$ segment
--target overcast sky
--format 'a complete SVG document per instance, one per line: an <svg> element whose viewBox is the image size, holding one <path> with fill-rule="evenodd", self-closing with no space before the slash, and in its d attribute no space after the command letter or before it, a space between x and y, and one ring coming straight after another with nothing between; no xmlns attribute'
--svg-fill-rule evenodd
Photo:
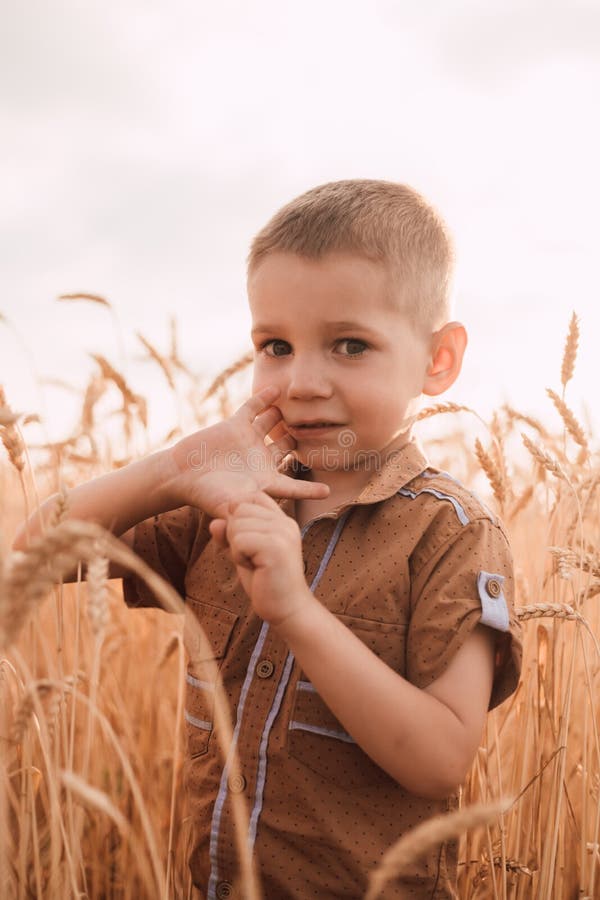
<svg viewBox="0 0 600 900"><path fill-rule="evenodd" d="M40 411L33 372L83 386L94 367L89 351L121 363L112 320L103 308L56 303L58 294L85 290L104 295L116 307L126 338L130 378L139 391L156 391L155 416L168 421L167 396L146 364L137 363L136 329L166 350L168 317L178 316L183 356L197 372L215 373L249 348L244 259L252 236L282 204L315 184L346 177L383 178L412 184L438 207L454 231L459 256L458 313L471 336L462 376L447 398L475 406L485 415L504 399L537 415L552 410L543 388L560 388L560 359L571 310L581 315L582 339L576 377L567 396L574 408L600 420L598 342L600 330L600 279L598 263L600 52L600 7L596 0L560 2L359 0L257 0L253 3L158 0L80 3L73 0L2 0L0 34L0 96L2 123L0 150L0 312L9 324L0 324L0 377L15 408ZM75 408L67 393L48 387L43 394L54 438L69 430Z"/></svg>

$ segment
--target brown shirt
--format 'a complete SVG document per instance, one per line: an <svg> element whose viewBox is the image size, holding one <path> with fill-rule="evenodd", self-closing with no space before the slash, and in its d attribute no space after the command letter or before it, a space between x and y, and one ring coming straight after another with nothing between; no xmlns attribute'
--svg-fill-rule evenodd
<svg viewBox="0 0 600 900"><path fill-rule="evenodd" d="M231 809L231 789L244 791L250 815L249 842L258 865L265 900L362 898L366 890L368 872L378 864L384 851L409 829L435 815L458 807L458 791L442 800L426 799L409 793L369 758L326 706L283 642L253 611L226 551L218 549L208 532L209 516L186 506L137 525L134 550L178 589L207 633L230 702L243 778L234 784L223 771L213 724L213 686L202 659L192 658L188 667L186 713L188 752L185 775L196 832L189 867L202 898L242 897ZM315 596L392 669L421 689L439 677L478 622L497 631L496 667L490 710L516 690L522 659L521 629L513 608L513 574L511 554L503 527L478 499L447 474L430 467L414 440L386 458L357 497L307 523L302 531L306 578ZM415 861L380 894L384 898L456 898L457 841L449 841ZM125 600L131 606L156 605L153 595L139 579L124 580ZM294 500L280 500L281 509L293 516ZM303 471L289 460L285 471L299 478Z"/></svg>

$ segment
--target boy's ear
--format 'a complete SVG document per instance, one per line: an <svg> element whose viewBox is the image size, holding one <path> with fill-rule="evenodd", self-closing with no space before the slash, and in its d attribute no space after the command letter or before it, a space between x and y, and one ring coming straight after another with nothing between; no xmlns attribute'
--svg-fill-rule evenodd
<svg viewBox="0 0 600 900"><path fill-rule="evenodd" d="M431 360L426 373L423 389L423 393L432 396L438 395L448 389L455 381L461 370L464 353L467 345L467 335L465 327L460 322L449 322L432 335L431 352Z"/></svg>

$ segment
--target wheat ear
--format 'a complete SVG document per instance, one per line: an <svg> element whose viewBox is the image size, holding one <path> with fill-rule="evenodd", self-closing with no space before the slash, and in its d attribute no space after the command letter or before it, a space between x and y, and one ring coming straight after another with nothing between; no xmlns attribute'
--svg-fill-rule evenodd
<svg viewBox="0 0 600 900"><path fill-rule="evenodd" d="M6 400L4 389L0 385L0 437L9 457L10 462L19 472L23 471L25 465L24 456L24 444L16 424L20 415L14 413Z"/></svg>
<svg viewBox="0 0 600 900"><path fill-rule="evenodd" d="M49 517L49 527L52 528L56 527L59 523L65 519L69 506L69 499L68 492L65 486L61 485L60 491L56 498L54 506Z"/></svg>
<svg viewBox="0 0 600 900"><path fill-rule="evenodd" d="M479 462L489 481L495 497L502 509L506 500L506 490L504 477L500 469L496 464L489 453L485 449L478 438L475 441L475 453Z"/></svg>
<svg viewBox="0 0 600 900"><path fill-rule="evenodd" d="M171 389L175 391L176 388L172 373L170 360L163 356L140 332L136 332L137 337L146 349L151 359L153 359L160 367Z"/></svg>
<svg viewBox="0 0 600 900"><path fill-rule="evenodd" d="M254 351L248 351L231 365L220 373L213 381L202 398L202 402L213 396L226 381L239 371L251 364L254 358Z"/></svg>
<svg viewBox="0 0 600 900"><path fill-rule="evenodd" d="M537 462L545 469L549 471L558 478L567 481L569 481L564 471L556 459L547 453L538 445L529 439L527 435L521 432L521 435L524 445Z"/></svg>
<svg viewBox="0 0 600 900"><path fill-rule="evenodd" d="M524 605L515 609L517 618L523 621L533 618L546 617L556 617L571 620L577 620L585 622L584 617L573 609L569 604L560 604L538 603L536 604Z"/></svg>
<svg viewBox="0 0 600 900"><path fill-rule="evenodd" d="M430 819L410 831L385 852L380 864L370 873L368 889L364 900L374 900L389 880L401 874L402 870L414 859L419 857L432 848L456 837L464 832L490 823L507 810L514 803L513 798L493 803L475 805Z"/></svg>
<svg viewBox="0 0 600 900"><path fill-rule="evenodd" d="M84 433L89 433L93 430L94 424L94 409L95 405L105 392L107 388L107 380L103 376L93 375L90 379L85 392L81 416L81 428Z"/></svg>
<svg viewBox="0 0 600 900"><path fill-rule="evenodd" d="M521 413L506 403L503 407L505 413L511 423L515 421L520 421L528 425L540 434L541 437L546 438L549 436L547 430L538 419L532 416Z"/></svg>
<svg viewBox="0 0 600 900"><path fill-rule="evenodd" d="M0 649L6 648L14 642L27 618L38 602L42 600L54 584L75 568L80 559L94 555L94 544L85 533L78 535L71 522L67 520L45 534L32 539L26 550L13 552L6 560L0 586Z"/></svg>
<svg viewBox="0 0 600 900"><path fill-rule="evenodd" d="M563 393L567 384L571 379L573 375L579 340L579 321L574 311L571 318L563 355L561 370L561 382L563 386Z"/></svg>
<svg viewBox="0 0 600 900"><path fill-rule="evenodd" d="M567 431L579 446L583 448L586 452L586 457L589 451L588 442L584 431L574 414L567 405L555 392L548 388L546 392L554 404L562 419Z"/></svg>
<svg viewBox="0 0 600 900"><path fill-rule="evenodd" d="M439 414L450 413L454 413L464 411L478 415L471 407L450 402L444 402L438 404L432 405L421 410L417 415L415 421L417 421L431 417Z"/></svg>
<svg viewBox="0 0 600 900"><path fill-rule="evenodd" d="M145 399L140 395L134 393L128 385L122 375L101 355L91 353L91 357L96 361L100 368L104 378L114 383L122 394L125 412L127 413L131 405L135 406L141 421L147 428L147 405Z"/></svg>
<svg viewBox="0 0 600 900"><path fill-rule="evenodd" d="M88 603L87 610L92 632L96 638L100 637L104 632L108 624L109 618L107 595L108 589L109 560L103 555L99 545L97 554L88 561L86 577L88 585Z"/></svg>

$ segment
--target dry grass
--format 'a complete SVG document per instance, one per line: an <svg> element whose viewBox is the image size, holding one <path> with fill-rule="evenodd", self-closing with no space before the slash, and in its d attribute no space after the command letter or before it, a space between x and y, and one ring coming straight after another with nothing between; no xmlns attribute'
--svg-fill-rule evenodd
<svg viewBox="0 0 600 900"><path fill-rule="evenodd" d="M185 898L192 896L187 866L189 823L181 787L184 651L180 617L153 610L129 611L122 602L120 582L106 582L107 559L127 561L162 594L166 607L177 610L178 597L118 543L92 525L64 520L72 486L127 461L134 456L134 438L146 425L146 402L107 359L95 355L98 367L81 399L81 424L67 440L35 449L35 473L28 462L27 417L14 412L0 395L0 435L7 453L0 467L1 522L0 657L0 886L5 898ZM429 822L402 838L372 875L369 897L377 897L386 880L429 843L460 833L459 894L460 900L594 898L600 896L600 740L596 698L600 668L598 597L600 590L600 477L598 452L563 397L575 366L579 329L573 314L560 371L561 394L550 391L557 429L507 405L486 424L472 409L456 404L440 404L422 413L419 430L437 464L491 495L486 501L504 516L515 554L518 615L524 627L523 677L516 693L490 715L457 812ZM206 387L179 358L174 324L166 355L139 336L151 363L160 367L175 396L179 422L169 425L170 436L234 409L246 394L247 354ZM38 498L57 491L61 493L41 536L26 554L11 555L8 547L17 525ZM122 417L123 439L117 452L104 438L106 420L114 413L99 404L112 393ZM217 708L226 752L232 724L221 692ZM54 587L54 583L81 559L80 583ZM241 800L236 810L239 834L245 835L246 808ZM249 897L260 895L252 888L251 860L245 859ZM94 294L75 298L103 304Z"/></svg>

